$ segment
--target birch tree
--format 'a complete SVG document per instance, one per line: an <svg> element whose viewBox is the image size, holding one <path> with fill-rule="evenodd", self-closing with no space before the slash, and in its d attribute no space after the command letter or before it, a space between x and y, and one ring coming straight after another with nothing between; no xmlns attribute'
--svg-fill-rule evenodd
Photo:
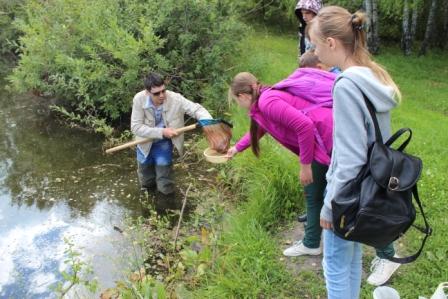
<svg viewBox="0 0 448 299"><path fill-rule="evenodd" d="M410 55L411 53L411 30L409 22L409 9L408 0L404 0L403 3L403 17L402 28L403 32L402 41L402 48L405 56L406 55Z"/></svg>
<svg viewBox="0 0 448 299"><path fill-rule="evenodd" d="M415 39L417 24L418 15L419 9L419 0L414 0L410 7L410 0L404 0L403 5L403 21L402 26L403 28L402 47L404 55L410 55L412 51L412 46ZM411 20L410 15L412 15Z"/></svg>
<svg viewBox="0 0 448 299"><path fill-rule="evenodd" d="M443 17L443 36L441 41L441 45L442 49L445 49L447 45L448 41L448 2L445 2Z"/></svg>
<svg viewBox="0 0 448 299"><path fill-rule="evenodd" d="M377 0L364 0L364 4L366 13L368 18L367 19L367 42L369 50L372 54L378 53L379 49L378 21Z"/></svg>
<svg viewBox="0 0 448 299"><path fill-rule="evenodd" d="M416 31L417 25L419 8L420 0L414 0L414 2L412 8L413 10L412 15L411 32L411 44L414 40L416 35Z"/></svg>
<svg viewBox="0 0 448 299"><path fill-rule="evenodd" d="M379 28L378 7L378 0L371 0L372 2L372 31L373 29L372 37L372 41L371 52L376 55L379 51L380 42L379 37Z"/></svg>
<svg viewBox="0 0 448 299"><path fill-rule="evenodd" d="M372 0L364 0L365 12L366 10L367 18L367 43L369 50L370 50L373 39L372 24L371 11L372 13Z"/></svg>
<svg viewBox="0 0 448 299"><path fill-rule="evenodd" d="M437 5L437 0L431 0L431 5L429 11L427 23L425 33L424 39L422 43L419 55L425 55L430 42L430 40L433 34L435 20L435 16Z"/></svg>

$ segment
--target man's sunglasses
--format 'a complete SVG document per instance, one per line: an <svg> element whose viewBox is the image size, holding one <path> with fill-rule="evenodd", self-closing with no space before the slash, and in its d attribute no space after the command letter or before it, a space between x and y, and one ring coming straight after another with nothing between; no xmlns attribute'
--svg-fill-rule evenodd
<svg viewBox="0 0 448 299"><path fill-rule="evenodd" d="M151 94L155 96L159 96L161 93L165 93L166 91L166 89L164 89L157 92L151 92Z"/></svg>

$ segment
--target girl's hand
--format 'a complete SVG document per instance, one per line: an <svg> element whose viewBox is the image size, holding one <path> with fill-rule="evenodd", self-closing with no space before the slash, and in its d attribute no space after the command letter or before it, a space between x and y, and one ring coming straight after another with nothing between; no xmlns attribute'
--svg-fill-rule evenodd
<svg viewBox="0 0 448 299"><path fill-rule="evenodd" d="M332 229L333 227L333 226L332 222L330 222L326 220L321 218L320 221L320 226L324 229Z"/></svg>
<svg viewBox="0 0 448 299"><path fill-rule="evenodd" d="M234 157L232 156L235 156L238 152L235 146L232 146L232 147L228 149L227 153L227 157L232 158Z"/></svg>
<svg viewBox="0 0 448 299"><path fill-rule="evenodd" d="M313 178L312 173L311 164L301 164L300 173L299 175L300 179L300 183L304 186L306 186L312 183L313 182Z"/></svg>

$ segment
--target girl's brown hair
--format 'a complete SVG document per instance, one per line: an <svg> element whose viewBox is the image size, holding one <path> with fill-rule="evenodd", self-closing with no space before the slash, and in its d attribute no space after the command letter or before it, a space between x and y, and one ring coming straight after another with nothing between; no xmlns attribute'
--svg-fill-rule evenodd
<svg viewBox="0 0 448 299"><path fill-rule="evenodd" d="M397 86L387 71L381 66L373 61L367 48L365 27L367 22L367 16L361 11L351 14L344 8L336 6L329 6L321 9L315 18L311 21L312 25L312 29L316 36L322 40L330 37L338 40L343 43L354 62L358 65L370 68L379 80L384 84L393 88L397 100L401 101L401 94Z"/></svg>
<svg viewBox="0 0 448 299"><path fill-rule="evenodd" d="M252 103L256 105L260 96L260 90L261 86L256 77L252 74L248 72L241 72L235 76L231 83L229 91L229 95L234 98L241 94L250 94L252 97ZM259 145L259 128L257 123L251 118L250 129L251 144L251 148L254 154L258 157L260 152Z"/></svg>

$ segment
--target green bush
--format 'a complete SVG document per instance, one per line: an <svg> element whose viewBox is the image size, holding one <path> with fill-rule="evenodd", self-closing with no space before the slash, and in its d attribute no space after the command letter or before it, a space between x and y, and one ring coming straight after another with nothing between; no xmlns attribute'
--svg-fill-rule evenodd
<svg viewBox="0 0 448 299"><path fill-rule="evenodd" d="M234 1L234 5L241 15L243 19L248 20L252 23L263 24L267 25L270 27L275 27L283 29L287 28L287 31L296 29L298 25L295 13L295 7L297 3L297 0L248 0L243 1Z"/></svg>
<svg viewBox="0 0 448 299"><path fill-rule="evenodd" d="M16 44L19 34L18 30L12 25L13 22L16 17L21 15L23 12L21 8L23 4L24 0L0 0L0 59L13 56L17 46Z"/></svg>
<svg viewBox="0 0 448 299"><path fill-rule="evenodd" d="M222 88L223 69L234 50L234 46L242 38L243 26L232 17L231 6L222 1L188 0L141 1L137 0L123 0L119 1L105 0L90 1L86 0L61 0L47 1L29 0L23 8L27 16L14 22L23 35L20 39L20 61L10 77L11 84L16 91L33 91L60 99L59 105L63 106L68 112L77 114L77 118L86 118L98 120L87 122L94 127L101 124L119 120L130 111L132 96L142 88L142 79L149 71L154 70L166 75L172 80L170 88L182 92L186 97L196 101L203 100L202 92L206 88ZM209 104L218 103L215 98L207 98ZM207 96L222 94L208 92ZM98 128L103 132L111 131Z"/></svg>

